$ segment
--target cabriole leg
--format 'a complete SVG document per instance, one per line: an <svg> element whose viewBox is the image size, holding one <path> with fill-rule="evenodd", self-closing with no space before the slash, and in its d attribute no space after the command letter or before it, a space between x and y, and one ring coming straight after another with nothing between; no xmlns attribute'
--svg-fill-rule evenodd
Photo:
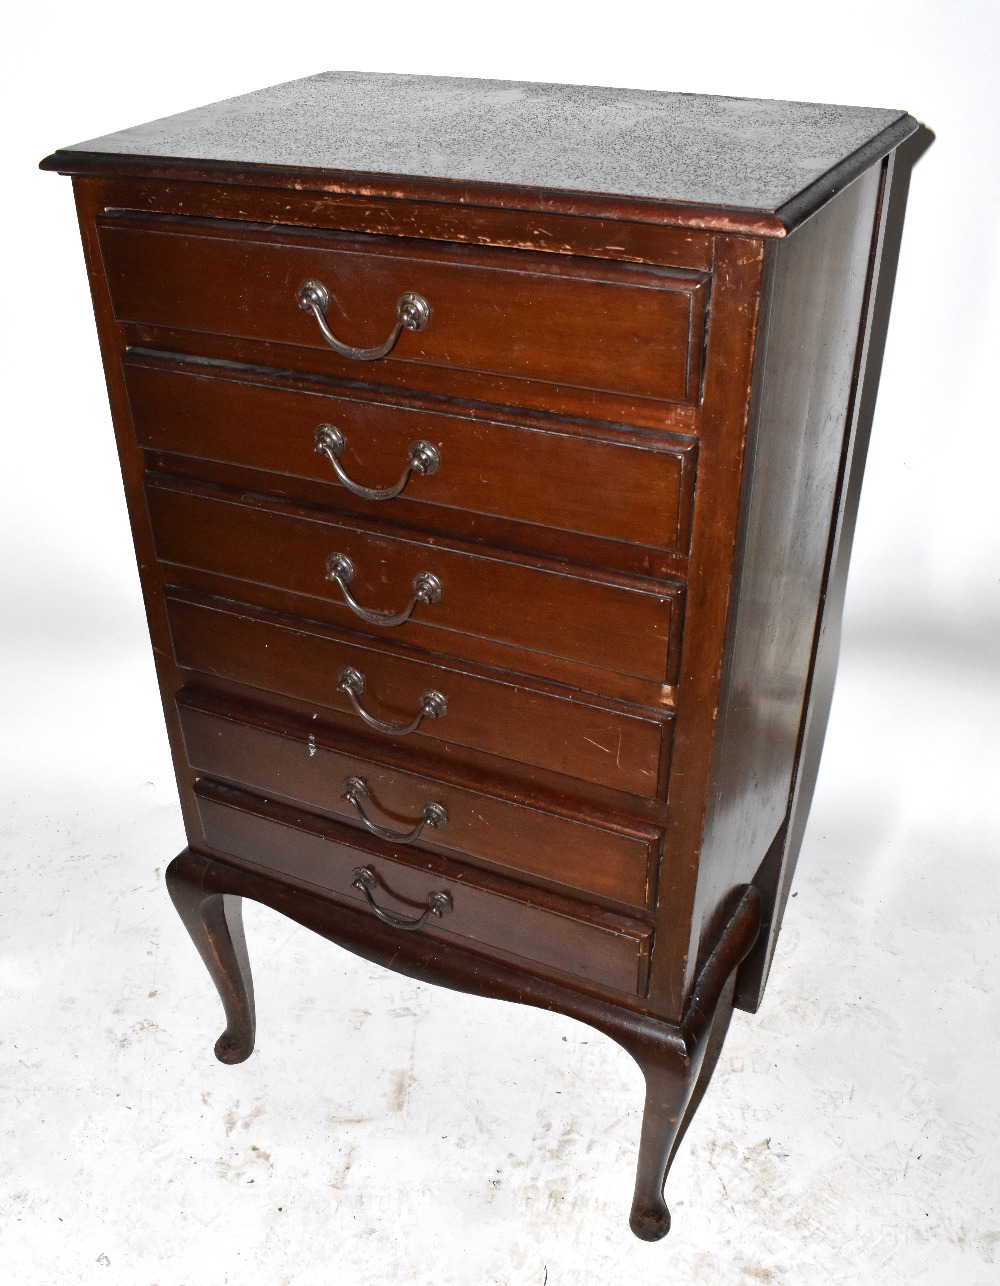
<svg viewBox="0 0 1000 1286"><path fill-rule="evenodd" d="M669 1232L671 1219L663 1194L666 1177L680 1143L705 1093L722 1049L732 1013L734 974L724 988L710 1023L705 1026L699 1038L685 1050L679 1042L632 1051L644 1073L646 1089L634 1198L629 1225L637 1237L649 1241L659 1240Z"/></svg>
<svg viewBox="0 0 1000 1286"><path fill-rule="evenodd" d="M215 1045L215 1056L225 1064L241 1063L253 1052L255 1036L255 1012L252 978L242 918L242 898L233 894L204 891L204 876L208 862L188 849L173 860L166 873L167 887L175 907L209 972L223 1004L227 1026Z"/></svg>

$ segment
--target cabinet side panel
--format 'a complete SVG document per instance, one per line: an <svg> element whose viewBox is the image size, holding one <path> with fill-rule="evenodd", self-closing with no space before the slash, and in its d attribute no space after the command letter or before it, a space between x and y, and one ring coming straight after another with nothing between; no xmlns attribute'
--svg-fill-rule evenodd
<svg viewBox="0 0 1000 1286"><path fill-rule="evenodd" d="M699 964L707 956L722 925L734 888L751 880L786 818L846 437L880 194L881 168L875 166L784 241L773 245L745 461L739 536L727 632L726 653L693 926L692 956Z"/></svg>
<svg viewBox="0 0 1000 1286"><path fill-rule="evenodd" d="M195 777L185 762L182 738L174 698L181 685L180 673L174 662L164 600L162 570L156 558L147 507L143 491L143 456L135 436L121 364L126 347L123 331L113 315L97 233L96 220L105 208L101 182L90 178L74 178L74 189L80 230L90 286L142 592L160 692L188 842L193 846L204 846L204 836L191 791Z"/></svg>
<svg viewBox="0 0 1000 1286"><path fill-rule="evenodd" d="M923 127L883 162L883 182L871 261L865 319L855 367L855 385L835 517L833 522L811 672L800 734L800 742L787 824L755 881L762 894L765 930L738 973L734 1003L754 1013L761 1002L814 792L835 680L849 560L886 339L912 168L933 141L933 135Z"/></svg>

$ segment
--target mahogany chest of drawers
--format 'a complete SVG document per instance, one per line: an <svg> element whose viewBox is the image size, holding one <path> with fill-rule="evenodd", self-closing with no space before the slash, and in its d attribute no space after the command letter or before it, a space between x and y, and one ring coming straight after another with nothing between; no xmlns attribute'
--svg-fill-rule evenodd
<svg viewBox="0 0 1000 1286"><path fill-rule="evenodd" d="M330 72L56 152L42 166L73 175L127 496L189 845L168 870L170 893L221 994L228 1023L215 1052L226 1063L248 1058L255 1040L252 987L240 910L243 896L262 901L360 955L424 980L569 1013L613 1037L638 1060L648 1084L631 1228L651 1240L670 1227L662 1192L669 1161L711 1074L733 1005L758 1007L804 825L824 729L853 516L877 378L906 185L905 143L918 127L901 112L542 85Z"/></svg>

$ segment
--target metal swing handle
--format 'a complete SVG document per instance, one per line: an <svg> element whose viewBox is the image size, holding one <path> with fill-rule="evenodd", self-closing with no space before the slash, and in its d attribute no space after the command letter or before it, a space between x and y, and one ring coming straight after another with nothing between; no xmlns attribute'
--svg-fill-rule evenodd
<svg viewBox="0 0 1000 1286"><path fill-rule="evenodd" d="M453 900L447 891L434 891L427 895L427 909L416 918L408 918L379 906L374 899L374 891L377 886L377 879L372 867L361 867L354 870L352 884L363 892L372 910L379 919L394 928L412 930L422 927L432 914L440 917L453 911Z"/></svg>
<svg viewBox="0 0 1000 1286"><path fill-rule="evenodd" d="M435 829L445 825L448 820L447 810L439 803L428 801L422 807L420 821L410 831L400 832L380 825L372 820L365 811L364 803L369 797L368 786L362 778L352 777L344 781L344 800L355 808L365 828L380 838L393 842L407 844L415 842L426 825Z"/></svg>
<svg viewBox="0 0 1000 1286"><path fill-rule="evenodd" d="M431 315L429 305L423 297L413 292L405 292L399 299L396 306L397 320L388 338L380 345L368 348L358 348L345 344L334 335L327 322L326 315L330 300L328 289L320 282L314 279L307 279L298 286L295 297L299 307L304 311L312 314L326 343L339 355L356 361L371 361L383 358L389 354L397 342L403 330L420 331L428 324Z"/></svg>
<svg viewBox="0 0 1000 1286"><path fill-rule="evenodd" d="M439 453L433 445L423 440L412 443L408 451L408 462L398 482L393 485L382 488L370 488L354 482L343 469L339 459L347 442L341 430L325 423L317 426L314 432L315 451L328 459L338 479L352 494L365 499L376 501L392 499L401 494L413 473L423 476L429 476L435 473L440 463Z"/></svg>
<svg viewBox="0 0 1000 1286"><path fill-rule="evenodd" d="M366 725L374 730L387 735L402 736L415 732L425 718L440 718L447 713L448 705L446 697L436 690L428 690L421 694L419 711L409 723L399 724L380 719L365 710L359 699L365 688L365 679L363 674L353 667L343 667L338 674L337 690L347 695L356 713Z"/></svg>
<svg viewBox="0 0 1000 1286"><path fill-rule="evenodd" d="M361 619L371 625L389 627L401 625L409 619L418 604L434 604L440 599L442 590L440 582L437 577L428 572L418 573L413 582L414 595L408 605L397 613L376 609L364 608L350 593L348 586L356 573L351 559L338 551L329 556L326 565L326 577L337 584L348 606Z"/></svg>

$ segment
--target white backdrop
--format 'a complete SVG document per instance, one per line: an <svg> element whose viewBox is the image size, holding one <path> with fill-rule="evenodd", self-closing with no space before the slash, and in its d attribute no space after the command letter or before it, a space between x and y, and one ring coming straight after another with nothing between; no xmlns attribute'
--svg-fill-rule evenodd
<svg viewBox="0 0 1000 1286"><path fill-rule="evenodd" d="M592 5L410 3L226 5L175 0L170 6L23 4L6 19L3 296L4 426L0 470L0 589L3 781L12 798L4 811L0 957L0 1097L35 1115L77 1093L72 1057L85 1057L120 989L111 977L78 980L90 1007L77 1026L61 1027L60 969L73 968L74 929L50 931L53 893L43 874L53 853L79 864L58 886L63 914L93 923L93 944L107 937L108 906L87 900L87 865L106 838L140 883L181 844L69 182L34 168L55 147L329 67L531 79L907 108L938 135L915 171L849 588L843 668L790 937L781 960L791 979L795 943L818 927L843 889L863 913L860 940L896 933L889 956L868 958L869 979L902 1042L899 1057L919 1060L931 1032L947 1032L955 1060L934 1056L942 1091L933 1112L941 1154L961 1163L984 1210L1000 1205L997 1170L983 1159L997 1148L995 1110L980 1120L997 1054L997 851L1000 424L995 400L1000 342L1000 123L996 102L1000 24L995 0L839 0L839 4ZM709 1209L703 1231L678 1231L656 1252L625 1244L626 1189L611 1237L612 1259L574 1259L548 1220L514 1231L472 1269L461 1229L438 1249L433 1283L543 1281L628 1281L652 1270L675 1281L984 1281L1000 1271L1000 1223L973 1219L919 1235L954 1179L883 1210L884 1175L867 1192L851 1174L829 1199L861 1243L899 1224L882 1255L836 1245L836 1219L826 1231L777 1217L763 1194L753 1210ZM104 1251L139 1214L109 1162L104 1237L56 1253L58 1179L27 1150L0 1179L1 1261L19 1265L16 1282L92 1281L222 1282L228 1269L174 1261L149 1232L150 1259ZM319 1261L278 1238L231 1281L327 1281ZM383 1280L374 1248L363 1254L342 1223L336 1233L351 1281ZM423 1280L400 1236L394 1244L396 1280ZM169 1004L206 1013L215 1000L195 990ZM892 1104L860 1109L856 1145L875 1122ZM203 1060L211 1041L202 1025L184 1056ZM771 1238L742 1260L748 1241L770 1220ZM17 1053L18 1032L38 1048L36 1064ZM957 1020L969 984L983 1003ZM342 1057L376 1060L367 1039ZM841 944L831 937L824 945L844 968ZM15 1111L11 1140L28 1127ZM75 1151L80 1184L89 1173ZM149 905L166 901L160 882Z"/></svg>

